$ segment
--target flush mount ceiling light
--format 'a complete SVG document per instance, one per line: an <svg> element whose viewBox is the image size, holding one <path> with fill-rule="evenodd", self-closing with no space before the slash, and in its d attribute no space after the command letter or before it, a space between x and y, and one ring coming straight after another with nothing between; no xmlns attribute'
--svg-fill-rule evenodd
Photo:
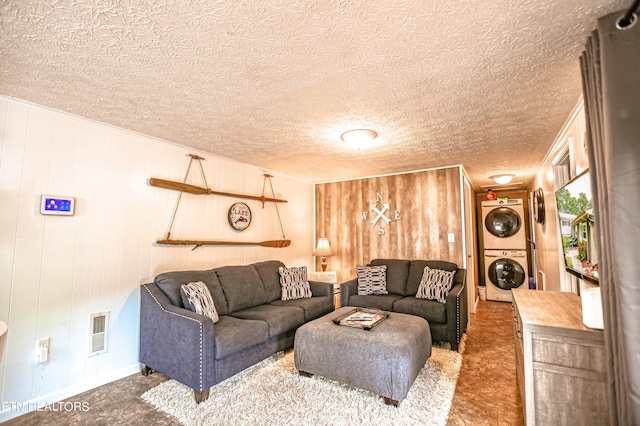
<svg viewBox="0 0 640 426"><path fill-rule="evenodd" d="M373 141L378 135L375 131L367 129L356 129L345 132L341 135L341 139L355 149L360 149L365 148L371 145Z"/></svg>
<svg viewBox="0 0 640 426"><path fill-rule="evenodd" d="M501 184L502 185L510 183L513 178L516 175L512 174L503 174L499 175L491 176L490 178L494 180L497 184Z"/></svg>

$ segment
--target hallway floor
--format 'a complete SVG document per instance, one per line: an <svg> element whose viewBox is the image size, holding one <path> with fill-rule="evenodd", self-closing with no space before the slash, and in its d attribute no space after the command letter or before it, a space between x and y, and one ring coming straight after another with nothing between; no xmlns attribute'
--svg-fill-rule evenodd
<svg viewBox="0 0 640 426"><path fill-rule="evenodd" d="M516 376L513 328L513 317L510 303L486 301L479 301L476 313L471 315L471 326L468 330L463 355L463 361L447 425L524 425L523 410Z"/></svg>

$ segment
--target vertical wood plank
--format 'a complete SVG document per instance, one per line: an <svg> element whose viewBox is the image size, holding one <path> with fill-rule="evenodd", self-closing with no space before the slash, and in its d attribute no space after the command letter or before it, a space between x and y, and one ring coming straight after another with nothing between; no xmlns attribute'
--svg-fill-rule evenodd
<svg viewBox="0 0 640 426"><path fill-rule="evenodd" d="M0 191L3 195L3 199L5 206L0 212L0 233L3 243L0 247L0 296L0 318L8 320L9 314L11 287L10 289L11 282L7 279L11 274L14 256L13 252L9 248L15 244L15 234L11 235L11 231L15 225L17 215L15 197L5 199L5 192L4 188L9 185L5 182L9 178L4 170L3 160L8 155L5 151L5 138L9 105L6 100L0 98ZM5 373L6 363L0 364L0 384L2 381ZM5 401L3 389L0 386L0 401Z"/></svg>
<svg viewBox="0 0 640 426"><path fill-rule="evenodd" d="M0 259L1 270L0 287L4 296L2 304L10 330L7 336L7 350L3 364L5 368L3 378L5 383L32 376L31 370L23 363L19 365L21 351L28 351L36 333L36 317L25 312L12 312L11 305L16 303L20 306L28 306L27 302L34 301L18 293L23 284L29 294L37 296L37 270L24 265L23 256L29 255L30 250L25 245L24 238L30 238L21 232L25 227L21 214L33 214L33 201L30 209L22 203L23 196L21 190L24 172L23 167L26 154L26 144L29 109L22 105L9 102L7 106L2 149L2 163L0 169L0 188L6 209L0 210L0 229L4 244L0 245L2 252ZM19 401L28 399L31 394L31 388L2 388L2 401ZM26 229L37 235L37 229L29 228L28 223ZM9 351L10 346L17 349L16 353ZM32 253L37 256L37 249Z"/></svg>
<svg viewBox="0 0 640 426"><path fill-rule="evenodd" d="M373 258L397 258L447 260L462 266L463 259L462 236L462 215L459 166L418 172L320 184L316 185L316 235L329 237L335 255L329 259L330 268L337 271L339 282L355 277L355 265L368 263ZM370 224L384 208L384 204L389 204L389 210L384 214L391 220L389 224L379 218L374 225ZM455 243L448 243L447 233L454 233ZM400 219L396 221L395 210L400 210ZM316 259L316 268L319 268L319 259Z"/></svg>
<svg viewBox="0 0 640 426"><path fill-rule="evenodd" d="M44 223L40 285L40 293L38 311L38 338L51 338L50 352L51 356L48 362L39 366L47 374L35 374L34 385L40 395L50 393L66 380L68 369L69 352L65 350L69 342L71 310L59 308L66 305L73 306L73 266L75 262L75 245L78 215L72 216L40 216ZM50 158L44 159L48 167L34 172L42 175L43 183L47 182L40 191L50 194L77 197L79 177L77 165L82 160L83 127L79 126L77 120L67 116L55 116L52 112L46 111L47 116L55 117L52 135L47 135L51 143ZM36 131L43 128L43 118L30 120L30 126ZM42 141L40 136L28 142L35 152L41 146ZM40 114L43 110L32 110L32 115Z"/></svg>
<svg viewBox="0 0 640 426"><path fill-rule="evenodd" d="M52 337L51 345L60 343L61 334L57 334L50 324L56 324L63 320L61 313L55 313L49 322L45 315L51 312L52 306L47 298L47 293L43 291L43 283L53 281L55 277L50 276L48 268L43 267L43 255L48 252L46 229L46 218L39 213L39 204L40 194L48 192L48 185L56 117L48 111L29 109L25 141L25 154L20 192L21 194L16 246L16 267L13 278L15 298L12 298L12 306L23 307L23 311L11 310L10 321L25 332L19 346L25 353L34 354L36 338ZM50 387L51 381L58 377L60 364L53 361L50 365L42 365L32 371L34 387L28 395L32 397L46 393ZM64 293L68 288L62 288Z"/></svg>

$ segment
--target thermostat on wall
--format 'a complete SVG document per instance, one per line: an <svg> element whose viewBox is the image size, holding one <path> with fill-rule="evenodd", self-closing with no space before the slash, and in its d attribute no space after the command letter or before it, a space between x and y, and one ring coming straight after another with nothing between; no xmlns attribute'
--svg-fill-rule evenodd
<svg viewBox="0 0 640 426"><path fill-rule="evenodd" d="M41 214L56 215L74 215L74 207L75 201L74 197L55 196L42 194L41 197L41 205L40 210Z"/></svg>

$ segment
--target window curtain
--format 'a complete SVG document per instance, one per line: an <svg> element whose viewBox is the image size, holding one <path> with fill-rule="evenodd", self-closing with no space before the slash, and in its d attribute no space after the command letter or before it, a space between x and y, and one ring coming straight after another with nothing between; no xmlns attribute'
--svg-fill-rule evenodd
<svg viewBox="0 0 640 426"><path fill-rule="evenodd" d="M640 20L637 16L632 24L621 29L616 26L626 10L600 18L597 22L597 30L593 32L580 59L582 75L587 127L587 139L594 205L599 237L600 269L600 284L603 308L605 349L607 354L611 420L611 425L640 425L640 311Z"/></svg>

